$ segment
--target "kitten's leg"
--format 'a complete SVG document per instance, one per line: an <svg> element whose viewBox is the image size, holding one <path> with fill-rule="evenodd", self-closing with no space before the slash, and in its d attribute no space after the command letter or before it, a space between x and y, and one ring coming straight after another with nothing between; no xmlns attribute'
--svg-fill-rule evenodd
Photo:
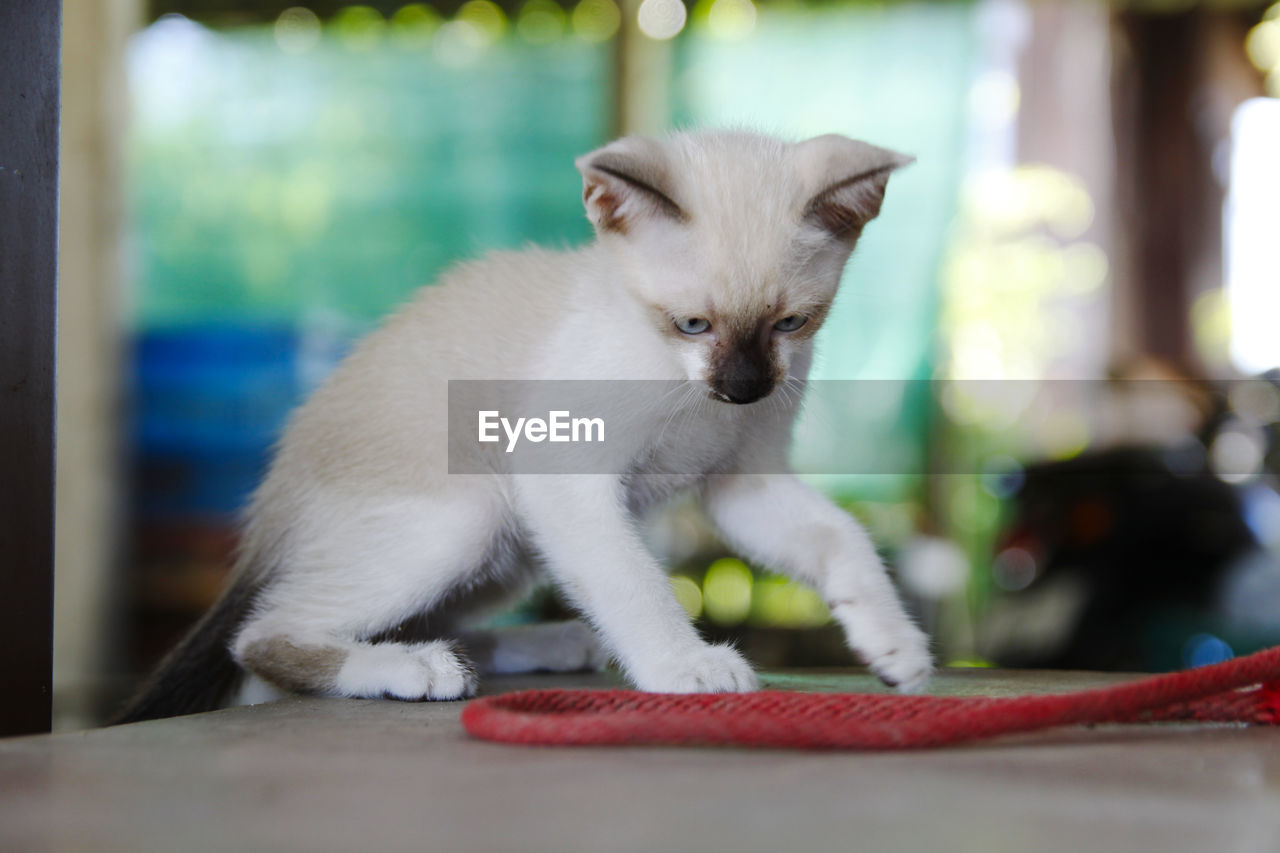
<svg viewBox="0 0 1280 853"><path fill-rule="evenodd" d="M850 646L883 681L907 693L922 690L932 670L927 638L907 617L869 537L855 519L790 474L764 475L729 475L710 478L704 489L704 503L728 544L754 561L808 583L820 591L844 629Z"/></svg>
<svg viewBox="0 0 1280 853"><path fill-rule="evenodd" d="M305 543L291 552L276 571L232 645L233 656L247 670L280 687L297 692L368 698L387 696L402 699L454 699L474 692L475 676L459 647L447 639L412 643L367 641L441 602L485 565L485 555L501 531L501 512L492 500L427 498L347 507L342 521L308 527L297 539Z"/></svg>
<svg viewBox="0 0 1280 853"><path fill-rule="evenodd" d="M731 647L709 645L699 637L672 591L664 570L644 547L626 508L618 478L599 475L554 476L542 475L517 478L517 507L535 545L546 560L547 569L563 590L585 613L633 682L643 690L680 693L754 690L756 679L747 662Z"/></svg>
<svg viewBox="0 0 1280 853"><path fill-rule="evenodd" d="M445 641L410 644L389 642L376 644L338 638L333 635L310 634L293 628L284 628L267 619L254 623L242 635L246 639L235 646L234 655L242 666L269 683L291 692L359 698L391 698L412 701L457 699L474 693L475 677L469 663L452 643Z"/></svg>
<svg viewBox="0 0 1280 853"><path fill-rule="evenodd" d="M508 674L540 671L567 672L598 670L604 666L609 658L592 629L579 619L519 626L486 631L466 631L458 638L476 667L482 673Z"/></svg>

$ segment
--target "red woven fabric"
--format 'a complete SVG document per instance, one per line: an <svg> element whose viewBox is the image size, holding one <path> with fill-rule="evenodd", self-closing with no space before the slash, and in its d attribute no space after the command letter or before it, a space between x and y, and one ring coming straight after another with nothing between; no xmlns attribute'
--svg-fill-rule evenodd
<svg viewBox="0 0 1280 853"><path fill-rule="evenodd" d="M553 745L722 744L762 747L881 750L933 747L1075 723L1186 721L1280 724L1280 647L1215 665L1142 679L1110 687L1069 693L1001 698L906 696L886 694L832 694L773 691L739 694L655 694L624 690L531 690L473 700L462 712L462 724L473 737L510 743Z"/></svg>

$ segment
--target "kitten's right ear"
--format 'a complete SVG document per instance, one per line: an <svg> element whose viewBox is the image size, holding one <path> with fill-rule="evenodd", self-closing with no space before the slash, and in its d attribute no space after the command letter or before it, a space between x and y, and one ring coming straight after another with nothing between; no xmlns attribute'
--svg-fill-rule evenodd
<svg viewBox="0 0 1280 853"><path fill-rule="evenodd" d="M669 171L661 144L646 137L626 137L577 159L575 163L584 179L583 199L588 217L598 232L627 233L631 227L647 218L665 217L678 222L687 221L689 215L675 202L670 186Z"/></svg>

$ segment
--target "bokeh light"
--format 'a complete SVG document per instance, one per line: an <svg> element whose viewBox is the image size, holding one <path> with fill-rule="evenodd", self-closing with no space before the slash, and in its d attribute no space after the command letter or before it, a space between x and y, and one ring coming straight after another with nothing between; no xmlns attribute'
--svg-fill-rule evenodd
<svg viewBox="0 0 1280 853"><path fill-rule="evenodd" d="M1251 29L1246 38L1245 45L1246 51L1250 59L1257 68L1265 73L1280 67L1280 18L1267 18Z"/></svg>
<svg viewBox="0 0 1280 853"><path fill-rule="evenodd" d="M687 20L687 11L681 0L643 0L637 14L637 24L643 34L655 40L666 40L674 37L681 32Z"/></svg>
<svg viewBox="0 0 1280 853"><path fill-rule="evenodd" d="M1280 366L1280 336L1276 332L1276 317L1280 316L1280 289L1275 252L1276 223L1280 216L1280 125L1280 101L1273 98L1251 98L1238 107L1232 120L1230 185L1226 214L1226 286L1230 312L1231 356L1237 367L1249 374Z"/></svg>
<svg viewBox="0 0 1280 853"><path fill-rule="evenodd" d="M1226 290L1220 287L1206 290L1196 297L1191 308L1191 324L1196 350L1207 366L1219 373L1231 373L1231 310Z"/></svg>
<svg viewBox="0 0 1280 853"><path fill-rule="evenodd" d="M1248 427L1240 422L1234 422L1220 431L1208 449L1210 465L1215 475L1225 482L1235 484L1244 483L1256 478L1261 472L1266 450L1265 438L1260 429Z"/></svg>
<svg viewBox="0 0 1280 853"><path fill-rule="evenodd" d="M1280 421L1280 389L1270 382L1263 380L1247 380L1234 383L1228 392L1228 402L1232 409L1243 421L1256 425L1265 425Z"/></svg>
<svg viewBox="0 0 1280 853"><path fill-rule="evenodd" d="M559 4L553 0L529 0L521 8L516 21L516 30L520 37L528 43L538 45L550 44L560 39L565 30L567 16Z"/></svg>
<svg viewBox="0 0 1280 853"><path fill-rule="evenodd" d="M468 21L451 20L442 24L438 29L433 39L433 50L435 58L444 65L455 67L467 66L476 61L485 46L485 35Z"/></svg>
<svg viewBox="0 0 1280 853"><path fill-rule="evenodd" d="M1234 652L1231 646L1220 638L1211 634L1201 633L1190 637L1183 646L1183 664L1185 668L1194 668L1224 662L1234 657Z"/></svg>
<svg viewBox="0 0 1280 853"><path fill-rule="evenodd" d="M315 13L305 7L290 7L279 14L273 28L273 34L277 44L283 52L296 55L309 51L319 42L321 35L321 21Z"/></svg>
<svg viewBox="0 0 1280 853"><path fill-rule="evenodd" d="M998 553L992 564L992 574L995 584L1000 588L1007 591L1020 591L1029 586L1037 577L1037 563L1034 556L1026 549L1019 547L1009 547Z"/></svg>
<svg viewBox="0 0 1280 853"><path fill-rule="evenodd" d="M917 535L901 550L898 560L898 575L905 589L927 600L940 601L961 592L969 578L970 568L968 560L962 549L951 540L935 536Z"/></svg>
<svg viewBox="0 0 1280 853"><path fill-rule="evenodd" d="M362 5L352 5L339 10L330 22L329 27L343 47L354 52L368 52L376 49L381 42L388 23L375 8Z"/></svg>
<svg viewBox="0 0 1280 853"><path fill-rule="evenodd" d="M415 51L425 50L431 46L435 34L442 22L441 15L432 7L423 3L412 3L402 7L393 14L389 21L392 42L401 49Z"/></svg>
<svg viewBox="0 0 1280 853"><path fill-rule="evenodd" d="M696 619L701 615L703 604L703 594L697 583L690 578L682 575L674 575L669 578L672 589L678 601L691 618Z"/></svg>
<svg viewBox="0 0 1280 853"><path fill-rule="evenodd" d="M505 30L507 21L502 9L491 0L469 0L459 8L455 17L455 21L467 23L478 33L484 46L491 45L499 39Z"/></svg>
<svg viewBox="0 0 1280 853"><path fill-rule="evenodd" d="M750 607L751 622L765 626L797 629L823 626L830 620L830 612L820 595L811 588L797 584L784 577L773 575L767 575L754 582Z"/></svg>
<svg viewBox="0 0 1280 853"><path fill-rule="evenodd" d="M1082 294L1098 291L1105 283L1110 271L1108 258L1100 246L1087 242L1079 242L1063 247L1061 256L1063 263L1061 284L1063 293Z"/></svg>
<svg viewBox="0 0 1280 853"><path fill-rule="evenodd" d="M724 558L713 562L706 572L702 586L703 610L709 619L723 625L735 625L744 621L751 611L753 579L750 569L740 560L732 558Z"/></svg>
<svg viewBox="0 0 1280 853"><path fill-rule="evenodd" d="M621 23L621 11L613 0L580 0L571 14L571 21L574 32L581 39L588 42L603 42L613 37L617 32Z"/></svg>
<svg viewBox="0 0 1280 853"><path fill-rule="evenodd" d="M713 37L728 40L743 39L750 35L755 28L757 20L757 9L752 0L714 0L707 14L707 27Z"/></svg>

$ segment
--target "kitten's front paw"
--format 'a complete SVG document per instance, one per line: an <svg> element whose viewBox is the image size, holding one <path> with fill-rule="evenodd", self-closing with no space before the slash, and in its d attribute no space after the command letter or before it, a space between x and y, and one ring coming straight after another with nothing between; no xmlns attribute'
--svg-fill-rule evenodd
<svg viewBox="0 0 1280 853"><path fill-rule="evenodd" d="M917 630L919 640L901 640L892 648L869 661L869 667L885 684L895 688L901 693L913 694L923 692L933 672L932 660L927 648L927 638Z"/></svg>
<svg viewBox="0 0 1280 853"><path fill-rule="evenodd" d="M732 647L725 645L707 645L690 652L671 657L645 674L636 677L637 688L648 692L685 693L749 692L757 689L757 679L748 662Z"/></svg>
<svg viewBox="0 0 1280 853"><path fill-rule="evenodd" d="M872 612L865 608L854 605L837 605L832 612L843 625L851 648L861 657L880 680L902 693L918 693L924 690L933 671L928 637L904 616L897 613Z"/></svg>

